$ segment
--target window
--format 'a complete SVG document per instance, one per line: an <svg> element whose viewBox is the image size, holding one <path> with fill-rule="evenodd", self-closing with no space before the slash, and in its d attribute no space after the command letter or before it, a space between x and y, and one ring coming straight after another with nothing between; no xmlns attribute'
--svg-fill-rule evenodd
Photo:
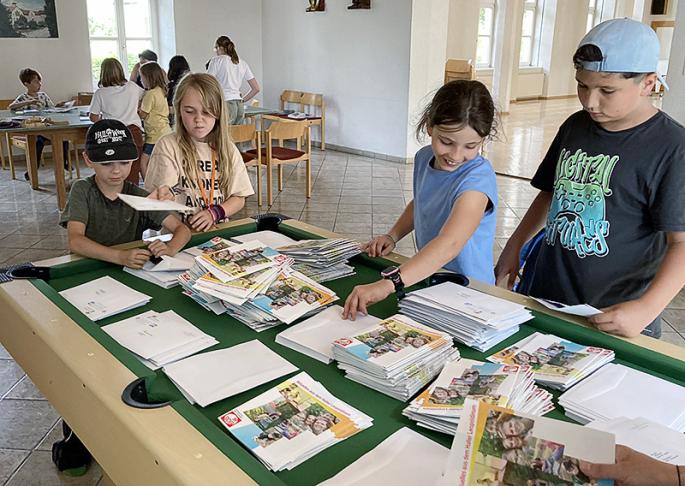
<svg viewBox="0 0 685 486"><path fill-rule="evenodd" d="M602 21L602 12L604 0L589 0L588 13L586 25L586 33Z"/></svg>
<svg viewBox="0 0 685 486"><path fill-rule="evenodd" d="M491 67L493 62L494 35L494 31L496 12L496 4L495 0L486 1L482 0L479 15L478 37L477 41L476 64L477 67Z"/></svg>
<svg viewBox="0 0 685 486"><path fill-rule="evenodd" d="M519 65L524 66L533 66L537 65L541 25L542 21L542 10L544 6L544 0L525 0L522 24L521 43L520 50Z"/></svg>
<svg viewBox="0 0 685 486"><path fill-rule="evenodd" d="M121 62L127 76L138 61L138 54L145 49L155 50L155 45L151 15L152 0L87 0L92 75L93 79L93 87L97 86L100 73L100 65L105 58L112 57L117 58Z"/></svg>

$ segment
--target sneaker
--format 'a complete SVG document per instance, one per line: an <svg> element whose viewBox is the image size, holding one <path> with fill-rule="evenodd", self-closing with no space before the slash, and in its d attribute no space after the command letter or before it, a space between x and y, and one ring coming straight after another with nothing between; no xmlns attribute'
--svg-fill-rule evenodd
<svg viewBox="0 0 685 486"><path fill-rule="evenodd" d="M81 476L85 474L92 459L92 456L68 425L63 420L63 431L64 439L54 443L52 447L52 459L58 470L69 476Z"/></svg>

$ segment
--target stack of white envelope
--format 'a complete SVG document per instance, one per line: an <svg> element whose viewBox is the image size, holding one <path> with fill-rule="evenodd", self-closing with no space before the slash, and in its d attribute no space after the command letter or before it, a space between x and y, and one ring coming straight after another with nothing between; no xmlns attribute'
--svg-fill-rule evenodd
<svg viewBox="0 0 685 486"><path fill-rule="evenodd" d="M404 415L418 422L420 426L453 435L456 431L467 399L480 400L530 415L543 415L554 409L551 393L534 386L533 373L529 366L503 365L488 363L467 359L461 359L446 364L437 379L423 392L415 398L403 412Z"/></svg>
<svg viewBox="0 0 685 486"><path fill-rule="evenodd" d="M480 351L486 351L518 331L519 325L534 318L532 314L522 305L496 297L450 282L446 282L412 292L399 302L401 312L426 325L447 332L457 340Z"/></svg>
<svg viewBox="0 0 685 486"><path fill-rule="evenodd" d="M334 360L333 351L333 343L338 339L355 334L379 323L381 319L370 315L364 316L359 313L355 321L342 319L343 308L338 305L332 305L319 313L293 326L287 328L276 336L276 342L287 347L327 364Z"/></svg>
<svg viewBox="0 0 685 486"><path fill-rule="evenodd" d="M155 369L184 358L219 343L214 337L206 334L171 310L161 313L151 311L102 327L103 330L123 346L137 355L148 367Z"/></svg>
<svg viewBox="0 0 685 486"><path fill-rule="evenodd" d="M298 369L256 339L224 349L204 353L184 359L163 367L164 372L179 389L190 403L196 403L203 407L220 400L240 393L290 373Z"/></svg>
<svg viewBox="0 0 685 486"><path fill-rule="evenodd" d="M322 451L371 426L372 418L335 397L321 384L302 372L238 407L223 414L218 419L234 437L271 470L278 471L293 468Z"/></svg>
<svg viewBox="0 0 685 486"><path fill-rule="evenodd" d="M278 250L280 247L292 245L297 243L297 241L281 233L268 230L245 234L231 237L232 240L238 243L244 243L255 240L259 241L267 246Z"/></svg>
<svg viewBox="0 0 685 486"><path fill-rule="evenodd" d="M291 257L295 260L293 268L320 283L356 274L354 268L346 263L349 259L361 253L360 244L353 240L339 238L337 239L306 240L287 246L278 247L280 252Z"/></svg>
<svg viewBox="0 0 685 486"><path fill-rule="evenodd" d="M585 424L594 421L608 421L622 416L630 418L645 418L682 433L685 432L685 387L619 364L610 363L563 394L559 398L559 404L563 406L568 417Z"/></svg>
<svg viewBox="0 0 685 486"><path fill-rule="evenodd" d="M105 276L63 291L58 293L63 297L91 320L97 321L147 304L152 298L125 285L109 276Z"/></svg>
<svg viewBox="0 0 685 486"><path fill-rule="evenodd" d="M611 350L597 347L585 346L562 339L556 336L536 332L509 347L489 357L488 360L496 363L528 365L533 369L535 381L540 384L554 389L565 390L577 383L614 359L616 354Z"/></svg>
<svg viewBox="0 0 685 486"><path fill-rule="evenodd" d="M587 427L615 434L617 444L626 446L660 461L676 465L685 464L685 435L662 425L644 418L633 418L619 417L606 422L596 421L589 423Z"/></svg>
<svg viewBox="0 0 685 486"><path fill-rule="evenodd" d="M378 323L336 340L333 346L333 354L338 363L338 367L344 370L348 378L399 400L406 401L436 376L447 362L459 358L459 353L448 334L422 325L405 316L398 314Z"/></svg>
<svg viewBox="0 0 685 486"><path fill-rule="evenodd" d="M409 486L420 486L433 485L440 479L449 453L449 449L408 428L403 427L388 437L377 446L331 478L319 484L319 486L377 486L383 484Z"/></svg>
<svg viewBox="0 0 685 486"><path fill-rule="evenodd" d="M165 255L161 257L162 260L156 264L151 261L146 262L142 269L133 269L128 267L124 267L124 271L130 274L159 286L166 289L179 285L178 276L187 271L193 266L194 261L188 254L180 253L173 257Z"/></svg>

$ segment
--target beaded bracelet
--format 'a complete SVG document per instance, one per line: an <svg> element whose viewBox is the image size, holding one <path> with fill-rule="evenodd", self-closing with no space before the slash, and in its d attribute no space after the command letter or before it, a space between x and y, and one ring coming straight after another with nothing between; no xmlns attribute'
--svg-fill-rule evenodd
<svg viewBox="0 0 685 486"><path fill-rule="evenodd" d="M220 205L210 205L208 209L209 210L215 224L225 219L225 212L224 208Z"/></svg>

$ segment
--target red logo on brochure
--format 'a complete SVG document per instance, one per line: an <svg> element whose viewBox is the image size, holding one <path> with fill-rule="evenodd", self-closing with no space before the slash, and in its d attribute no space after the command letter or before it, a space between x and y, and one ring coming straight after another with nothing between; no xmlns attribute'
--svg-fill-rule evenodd
<svg viewBox="0 0 685 486"><path fill-rule="evenodd" d="M236 425L241 422L240 418L235 412L231 411L219 417L219 419L225 426L229 428Z"/></svg>
<svg viewBox="0 0 685 486"><path fill-rule="evenodd" d="M351 344L352 344L353 341L351 339L347 338L342 338L335 341L335 343L339 345L345 347Z"/></svg>
<svg viewBox="0 0 685 486"><path fill-rule="evenodd" d="M520 367L517 365L505 365L503 369L504 372L507 373L517 372L518 371Z"/></svg>

